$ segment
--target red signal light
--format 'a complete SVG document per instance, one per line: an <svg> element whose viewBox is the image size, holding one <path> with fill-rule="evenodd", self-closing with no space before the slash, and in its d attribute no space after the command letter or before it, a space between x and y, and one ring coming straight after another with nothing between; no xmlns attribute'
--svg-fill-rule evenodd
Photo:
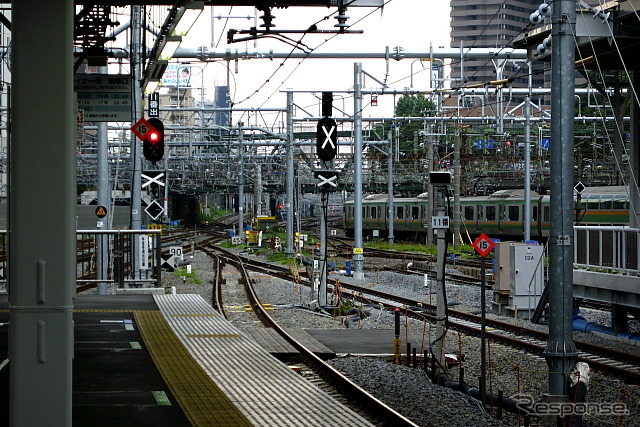
<svg viewBox="0 0 640 427"><path fill-rule="evenodd" d="M161 120L154 118L150 118L148 121L151 128L143 140L143 154L146 159L154 164L163 158L164 152L164 126Z"/></svg>

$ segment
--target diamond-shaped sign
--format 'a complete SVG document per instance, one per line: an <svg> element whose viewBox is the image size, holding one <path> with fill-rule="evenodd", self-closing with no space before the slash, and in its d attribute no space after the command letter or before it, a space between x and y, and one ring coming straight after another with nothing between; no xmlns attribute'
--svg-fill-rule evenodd
<svg viewBox="0 0 640 427"><path fill-rule="evenodd" d="M495 244L486 234L482 233L473 243L473 247L480 256L485 257L495 246Z"/></svg>
<svg viewBox="0 0 640 427"><path fill-rule="evenodd" d="M142 118L140 118L134 125L131 129L137 137L141 140L142 140L146 137L147 133L153 129L153 128L146 119Z"/></svg>
<svg viewBox="0 0 640 427"><path fill-rule="evenodd" d="M169 271L174 271L176 267L176 260L174 256L170 254L165 254L167 255L162 254L164 255L161 255L162 262L161 263L161 268L165 269Z"/></svg>
<svg viewBox="0 0 640 427"><path fill-rule="evenodd" d="M156 220L164 211L163 207L156 201L154 200L145 208L145 212L154 220Z"/></svg>

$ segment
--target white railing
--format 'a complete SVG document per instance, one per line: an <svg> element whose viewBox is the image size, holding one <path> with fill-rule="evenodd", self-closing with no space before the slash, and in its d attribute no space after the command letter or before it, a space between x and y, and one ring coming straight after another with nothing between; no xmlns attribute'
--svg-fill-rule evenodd
<svg viewBox="0 0 640 427"><path fill-rule="evenodd" d="M640 251L638 250L640 241L640 229L618 226L574 226L574 268L594 270L596 271L632 275L638 275L638 269L640 265Z"/></svg>

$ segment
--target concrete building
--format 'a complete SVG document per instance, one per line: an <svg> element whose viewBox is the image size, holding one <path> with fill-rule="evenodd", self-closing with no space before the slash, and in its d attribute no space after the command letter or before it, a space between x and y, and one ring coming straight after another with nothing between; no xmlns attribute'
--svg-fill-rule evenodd
<svg viewBox="0 0 640 427"><path fill-rule="evenodd" d="M530 22L529 15L537 9L542 0L511 0L507 2L500 0L484 0L480 2L469 0L451 0L451 48L495 48L499 50L506 47L511 47L512 40L524 30ZM506 78L513 78L512 87L527 87L529 70L524 61L517 62L510 60L463 60L453 62L451 76L453 80L452 86L464 86L474 84L483 83ZM550 81L550 77L545 77L543 65L534 62L533 87L545 87L545 81Z"/></svg>

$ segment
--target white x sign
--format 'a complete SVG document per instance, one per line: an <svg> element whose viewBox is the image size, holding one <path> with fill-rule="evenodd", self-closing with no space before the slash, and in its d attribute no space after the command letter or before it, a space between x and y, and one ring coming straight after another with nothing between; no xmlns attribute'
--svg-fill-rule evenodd
<svg viewBox="0 0 640 427"><path fill-rule="evenodd" d="M318 187L329 186L336 187L338 186L337 179L338 178L336 174L332 174L331 176L327 177L323 176L322 174L318 174L317 177L320 181L322 181L317 184Z"/></svg>
<svg viewBox="0 0 640 427"><path fill-rule="evenodd" d="M332 148L336 148L335 147L331 138L331 134L334 132L335 126L331 126L331 127L328 132L326 126L321 126L325 135L325 139L322 145L323 150L326 146L328 142Z"/></svg>
<svg viewBox="0 0 640 427"><path fill-rule="evenodd" d="M147 180L146 182L142 184L142 188L144 188L150 185L155 182L157 184L164 187L165 183L160 180L164 177L164 172L161 172L154 176L150 176L146 175L143 173L141 173L141 177Z"/></svg>

